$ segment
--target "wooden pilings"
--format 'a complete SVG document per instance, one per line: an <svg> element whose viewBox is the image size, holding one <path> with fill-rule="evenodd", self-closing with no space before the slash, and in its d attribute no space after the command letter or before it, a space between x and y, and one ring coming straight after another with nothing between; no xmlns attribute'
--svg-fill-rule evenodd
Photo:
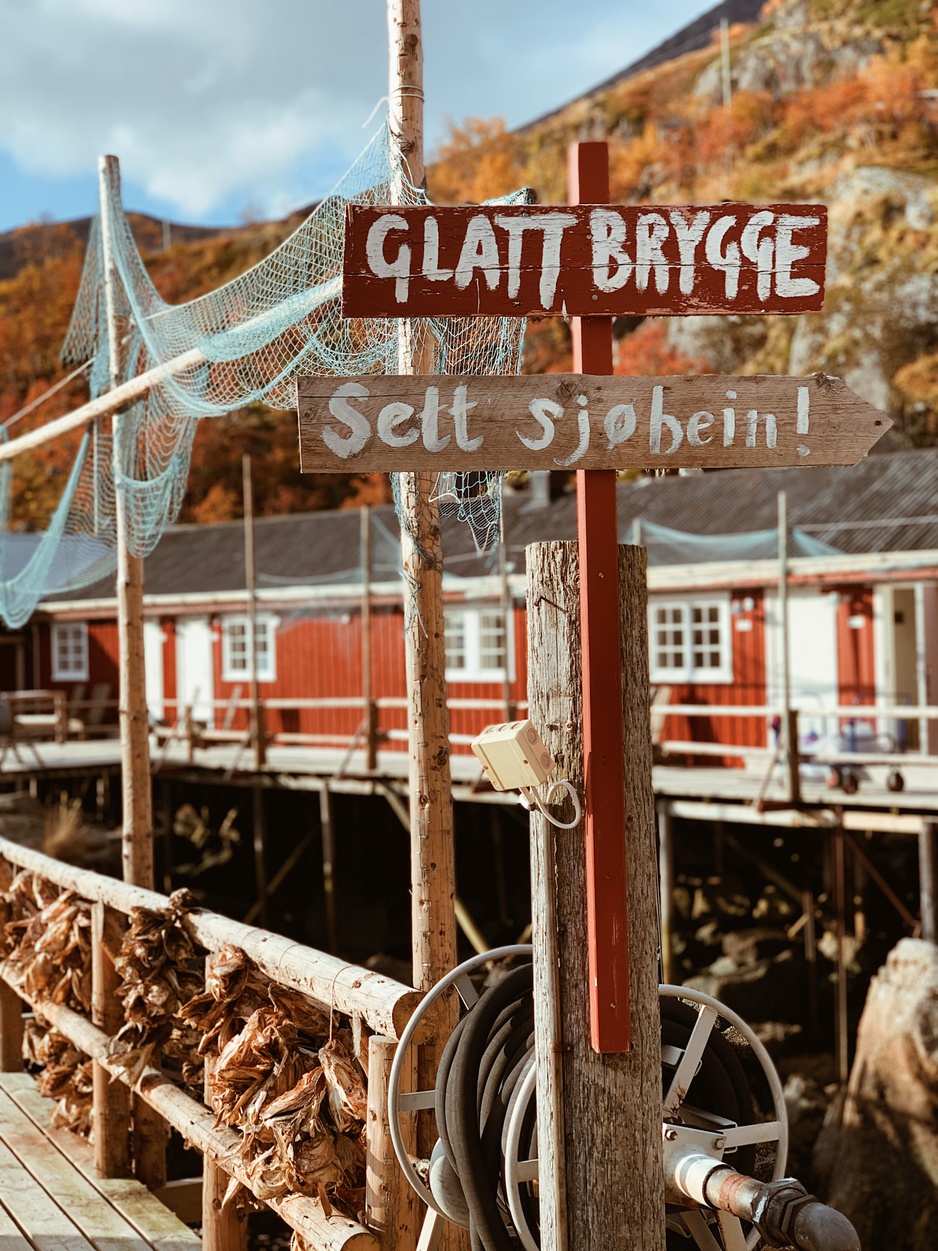
<svg viewBox="0 0 938 1251"><path fill-rule="evenodd" d="M395 1040L373 1034L368 1041L368 1106L367 1113L366 1214L368 1226L380 1235L382 1251L413 1251L416 1245L419 1221L423 1214L422 1205L418 1205L415 1192L404 1177L394 1151L388 1128L389 1116L395 1113L388 1105L388 1089L391 1067L397 1046ZM413 1088L416 1073L414 1064L409 1089ZM415 1059L417 1054L411 1048L411 1055Z"/></svg>
<svg viewBox="0 0 938 1251"><path fill-rule="evenodd" d="M93 1131L95 1166L103 1177L127 1177L131 1171L131 1144L132 1094L123 1083L113 1081L109 1072L96 1061L93 1067ZM126 924L124 916L102 903L92 904L92 1022L112 1037L124 1024L123 1006L117 995L120 980L115 967L115 958L119 952Z"/></svg>
<svg viewBox="0 0 938 1251"><path fill-rule="evenodd" d="M586 863L582 830L552 830L541 815L532 812L532 854L541 1226L542 1251L584 1247L642 1247L644 1251L657 1251L664 1246L664 1207L661 1132L660 1029L658 1007L657 881L649 731L645 559L641 549L620 548L621 625L627 858L632 1052L600 1055L590 1047L585 900ZM578 562L575 543L548 543L528 548L529 711L557 762L555 776L568 779L583 794ZM626 935L608 934L607 942L625 942Z"/></svg>

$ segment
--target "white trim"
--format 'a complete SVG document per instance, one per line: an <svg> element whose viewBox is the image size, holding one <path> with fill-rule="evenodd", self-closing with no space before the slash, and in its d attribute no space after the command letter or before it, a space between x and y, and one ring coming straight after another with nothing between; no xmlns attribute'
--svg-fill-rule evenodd
<svg viewBox="0 0 938 1251"><path fill-rule="evenodd" d="M53 622L51 632L51 675L53 681L87 681L89 677L88 626L85 621L69 621L67 622Z"/></svg>
<svg viewBox="0 0 938 1251"><path fill-rule="evenodd" d="M247 614L227 614L220 617L222 650L222 680L226 682L242 682L251 677L249 658L249 647L246 641L249 633L249 618ZM276 682L276 629L280 619L269 613L259 613L256 617L257 636L255 646L257 657L257 668L256 677L259 682ZM244 630L244 646L238 646L238 664L234 663L231 631L233 626Z"/></svg>
<svg viewBox="0 0 938 1251"><path fill-rule="evenodd" d="M650 680L655 683L688 682L699 684L728 684L733 682L733 646L729 594L680 597L651 597L648 607L650 666ZM695 622L695 613L702 618Z"/></svg>

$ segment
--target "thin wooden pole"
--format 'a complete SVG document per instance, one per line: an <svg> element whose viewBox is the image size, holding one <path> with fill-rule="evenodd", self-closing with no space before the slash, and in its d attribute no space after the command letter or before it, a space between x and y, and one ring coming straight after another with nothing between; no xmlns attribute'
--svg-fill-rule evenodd
<svg viewBox="0 0 938 1251"><path fill-rule="evenodd" d="M242 457L244 532L245 583L247 599L248 643L248 656L251 711L251 741L254 754L255 769L259 771L264 768L266 761L266 737L263 710L261 703L257 667L257 614L253 494L250 455L245 453Z"/></svg>
<svg viewBox="0 0 938 1251"><path fill-rule="evenodd" d="M268 912L269 894L267 868L267 860L266 815L264 807L264 789L262 785L257 784L252 787L252 837L257 897L256 905L257 909L256 915L264 929L268 924Z"/></svg>
<svg viewBox="0 0 938 1251"><path fill-rule="evenodd" d="M395 1112L389 1109L387 1095L391 1067L397 1046L395 1041L384 1036L372 1035L368 1041L368 1102L366 1127L367 1139L365 1207L367 1225L380 1235L382 1251L412 1251L416 1247L419 1217L415 1193L402 1174L390 1139L389 1116Z"/></svg>
<svg viewBox="0 0 938 1251"><path fill-rule="evenodd" d="M323 785L319 792L322 870L328 951L334 955L338 952L338 944L334 872L335 866L335 845L332 796L328 785Z"/></svg>
<svg viewBox="0 0 938 1251"><path fill-rule="evenodd" d="M6 981L0 980L0 1072L21 1072L24 1066L23 1055L24 1020L23 1015L23 1002ZM8 890L13 878L13 870L7 861L0 861L0 890Z"/></svg>
<svg viewBox="0 0 938 1251"><path fill-rule="evenodd" d="M93 1134L95 1165L101 1175L109 1178L129 1176L131 1172L131 1150L130 1131L132 1115L132 1094L125 1084L113 1081L111 1074L96 1060L93 1064ZM92 1021L113 1038L124 1024L123 1006L116 993L120 982L115 966L115 959L120 950L126 923L123 915L101 903L92 904Z"/></svg>
<svg viewBox="0 0 938 1251"><path fill-rule="evenodd" d="M934 943L938 941L938 874L936 874L936 824L923 818L918 840L921 919L921 935L924 940Z"/></svg>
<svg viewBox="0 0 938 1251"><path fill-rule="evenodd" d="M502 694L505 722L515 721L516 709L513 697L509 662L511 642L511 633L514 628L512 597L509 580L504 506L499 513L499 529L498 562L500 589L500 606L504 631Z"/></svg>
<svg viewBox="0 0 938 1251"><path fill-rule="evenodd" d="M658 978L657 883L649 721L646 570L644 550L622 546L618 570L621 598L621 667L630 677L623 685L620 718L625 729L620 748L629 817L628 934L607 934L609 944L629 940L633 1051L600 1055L590 1044L587 978L586 849L582 830L554 830L538 812L531 813L535 1026L542 1251L587 1248L629 1248L664 1251L665 1215L661 1134L660 1033L657 987ZM528 548L529 713L557 762L556 777L568 778L581 794L585 786L583 749L577 544L545 543Z"/></svg>
<svg viewBox="0 0 938 1251"><path fill-rule="evenodd" d="M360 533L360 547L362 579L361 626L361 650L363 717L365 723L366 771L373 772L377 767L377 708L374 696L372 666L372 624L371 601L372 553L371 508L366 504L361 510Z"/></svg>
<svg viewBox="0 0 938 1251"><path fill-rule="evenodd" d="M658 842L660 897L660 932L662 980L669 984L675 984L673 940L673 916L674 860L672 818L669 804L665 802L658 807Z"/></svg>
<svg viewBox="0 0 938 1251"><path fill-rule="evenodd" d="M416 989L427 990L457 962L456 945L454 837L445 676L445 647L442 596L442 554L438 508L431 499L436 476L430 472L399 474L400 513L402 522L402 557L406 607L405 652L409 705L413 979ZM422 49L419 0L388 0L390 56L389 125L410 182L419 187L424 179ZM415 374L429 372L433 363L427 340L419 336L419 323L404 321L399 344L398 373ZM421 1049L419 1082L433 1079L445 1039L456 1021L457 1005L454 997L439 1018L439 1038ZM392 185L392 201L399 204L407 198L404 183L399 178ZM421 1127L420 1151L432 1145Z"/></svg>
<svg viewBox="0 0 938 1251"><path fill-rule="evenodd" d="M202 1214L202 1242L204 1251L247 1251L247 1223L244 1211L234 1204L224 1207L223 1200L230 1181L229 1175L222 1166L206 1154L203 1159ZM206 1106L211 1107L211 1078L217 1057L209 1053L205 1055L204 1072L204 1092ZM206 957L206 975L211 974L212 964L218 960L218 955L210 954Z"/></svg>
<svg viewBox="0 0 938 1251"><path fill-rule="evenodd" d="M132 465L121 466L121 418L115 415L113 437L113 458L117 543L117 596L119 648L119 703L123 812L122 840L124 880L152 889L154 885L151 785L143 633L143 561L129 552L127 520L130 505L123 482L122 467L132 472ZM101 229L111 389L119 384L123 351L117 304L118 277L113 252L112 196L119 195L120 178L117 157L103 156L99 160Z"/></svg>
<svg viewBox="0 0 938 1251"><path fill-rule="evenodd" d="M788 534L787 499L785 491L779 491L777 503L778 513L779 609L781 633L781 738L786 764L789 800L793 805L801 803L797 714L791 705L790 652L790 625L788 595Z"/></svg>
<svg viewBox="0 0 938 1251"><path fill-rule="evenodd" d="M113 459L117 546L117 594L119 661L119 714L121 745L122 831L123 876L126 882L153 890L154 884L152 800L143 631L143 560L130 554L127 529L128 507L121 471L121 419L115 415L113 434ZM99 161L100 208L111 388L116 389L120 374L121 339L116 300L118 277L112 248L113 228L110 197L119 195L119 166L116 157L104 156ZM166 1125L139 1096L135 1096L133 1135L134 1170L138 1178L152 1190L166 1182Z"/></svg>
<svg viewBox="0 0 938 1251"><path fill-rule="evenodd" d="M846 1088L849 1076L848 1010L846 978L846 955L845 842L843 829L836 827L831 830L832 855L833 861L832 869L834 893L837 952L837 967L835 1024L838 1079L842 1088Z"/></svg>
<svg viewBox="0 0 938 1251"><path fill-rule="evenodd" d="M627 1052L630 1047L629 965L625 831L627 827L622 750L622 673L619 656L618 536L616 514L616 476L614 471L581 471L577 473L577 526L579 554L583 682L583 744L586 765L585 824L587 867L587 909L591 1044L598 1053ZM579 143L571 146L568 170L568 198L572 204L609 202L608 149L606 143ZM572 318L573 366L575 373L612 374L612 318Z"/></svg>

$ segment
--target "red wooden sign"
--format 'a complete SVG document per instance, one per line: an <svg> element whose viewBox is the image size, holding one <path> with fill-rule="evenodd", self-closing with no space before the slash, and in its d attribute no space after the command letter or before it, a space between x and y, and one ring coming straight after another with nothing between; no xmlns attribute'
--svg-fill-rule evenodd
<svg viewBox="0 0 938 1251"><path fill-rule="evenodd" d="M342 310L345 317L562 314L573 316L630 316L727 313L798 314L822 310L827 244L827 209L820 205L609 206L590 204L574 206L483 206L452 208L347 206Z"/></svg>

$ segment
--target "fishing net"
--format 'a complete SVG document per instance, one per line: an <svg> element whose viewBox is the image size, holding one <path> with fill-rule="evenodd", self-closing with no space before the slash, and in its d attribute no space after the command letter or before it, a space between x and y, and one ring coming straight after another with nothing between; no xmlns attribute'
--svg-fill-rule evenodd
<svg viewBox="0 0 938 1251"><path fill-rule="evenodd" d="M632 523L630 541L646 547L650 566L706 563L728 561L778 559L779 532L776 528L750 532L707 535L680 531L654 523L644 518L636 518ZM787 553L792 557L814 557L840 554L840 549L794 528L788 536Z"/></svg>
<svg viewBox="0 0 938 1251"><path fill-rule="evenodd" d="M116 504L121 506L129 552L145 557L178 515L185 489L197 422L258 402L280 409L294 408L296 375L397 373L402 326L394 319L343 319L340 304L345 205L349 202L372 204L428 204L424 191L412 185L385 126L335 188L284 243L259 264L226 285L181 305L166 304L152 283L121 206L119 188L112 184L106 206L115 285L112 289L120 336L120 359L113 374L118 384L159 367L161 373L146 397L115 419L104 418L87 432L51 524L43 534L11 535L7 524L0 525L0 614L10 627L20 627L42 596L88 585L116 569ZM410 341L427 371L448 375L517 373L524 320L520 318L449 318L409 322ZM91 363L88 377L93 398L112 386L105 289L105 251L100 217L91 230L81 283L63 353L66 363ZM443 474L436 494L442 509L467 521L479 546L490 544L497 532L501 490L501 474ZM8 520L11 474L0 475L4 521ZM524 190L497 202L527 203L529 193Z"/></svg>

